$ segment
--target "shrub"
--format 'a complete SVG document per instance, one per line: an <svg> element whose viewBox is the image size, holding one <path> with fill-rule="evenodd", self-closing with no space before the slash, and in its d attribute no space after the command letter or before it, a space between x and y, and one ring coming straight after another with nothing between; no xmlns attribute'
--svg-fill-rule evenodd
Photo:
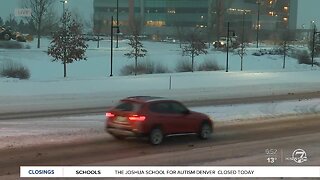
<svg viewBox="0 0 320 180"><path fill-rule="evenodd" d="M0 41L0 48L7 49L23 49L24 47L25 46L21 43L16 41Z"/></svg>
<svg viewBox="0 0 320 180"><path fill-rule="evenodd" d="M179 61L176 67L176 71L179 72L191 72L192 70L192 64L186 60L184 59L183 59Z"/></svg>
<svg viewBox="0 0 320 180"><path fill-rule="evenodd" d="M30 77L30 72L28 68L19 63L17 63L10 61L6 61L2 66L2 68L0 70L0 75L4 77L13 78L25 79L29 79Z"/></svg>
<svg viewBox="0 0 320 180"><path fill-rule="evenodd" d="M215 60L205 60L204 62L199 65L198 70L199 71L216 71L223 70L223 68L219 66Z"/></svg>
<svg viewBox="0 0 320 180"><path fill-rule="evenodd" d="M307 50L303 50L305 51L298 51L296 55L295 55L298 60L299 64L312 64L310 56Z"/></svg>
<svg viewBox="0 0 320 180"><path fill-rule="evenodd" d="M158 64L155 66L154 73L159 73L157 74L164 73L169 73L170 72L168 68L161 64Z"/></svg>
<svg viewBox="0 0 320 180"><path fill-rule="evenodd" d="M145 61L147 62L139 63L137 65L137 74L151 74L153 73L155 68L154 69L154 64L150 61ZM135 73L135 65L133 64L129 65L127 65L122 68L120 74L123 75L134 75Z"/></svg>
<svg viewBox="0 0 320 180"><path fill-rule="evenodd" d="M124 76L131 75L135 74L134 73L134 67L135 69L134 65L130 64L132 65L127 65L123 67L120 71L120 74Z"/></svg>

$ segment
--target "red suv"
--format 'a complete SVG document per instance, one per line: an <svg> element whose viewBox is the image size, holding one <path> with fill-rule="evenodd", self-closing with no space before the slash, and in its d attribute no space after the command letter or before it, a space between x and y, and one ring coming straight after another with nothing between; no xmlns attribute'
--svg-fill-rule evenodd
<svg viewBox="0 0 320 180"><path fill-rule="evenodd" d="M116 106L111 108L106 114L107 121L106 122L106 131L116 138L121 139L132 136L145 136L149 137L150 142L155 145L160 144L165 136L196 134L202 139L207 139L213 131L213 122L207 115L200 113L188 110L184 105L177 101L158 97L142 96L137 96L133 97L129 97L121 100Z"/></svg>

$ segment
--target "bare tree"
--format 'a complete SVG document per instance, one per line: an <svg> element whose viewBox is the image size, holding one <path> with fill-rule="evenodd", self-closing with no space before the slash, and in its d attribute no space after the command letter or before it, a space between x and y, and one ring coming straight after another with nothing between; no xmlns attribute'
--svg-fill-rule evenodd
<svg viewBox="0 0 320 180"><path fill-rule="evenodd" d="M176 35L179 41L179 45L181 49L182 47L182 43L185 39L185 35L184 37L185 32L184 27L178 24L178 22L175 23L176 31Z"/></svg>
<svg viewBox="0 0 320 180"><path fill-rule="evenodd" d="M42 32L44 28L43 29L43 25L45 21L47 15L51 13L48 13L52 8L55 1L53 0L24 0L21 2L25 3L22 5L26 8L30 8L32 11L30 19L34 22L35 27L37 35L38 42L37 44L37 48L40 48L40 41Z"/></svg>
<svg viewBox="0 0 320 180"><path fill-rule="evenodd" d="M243 68L243 59L246 54L246 50L245 45L244 43L241 43L240 47L237 52L240 57L241 63L240 61L241 66L240 69L242 72Z"/></svg>
<svg viewBox="0 0 320 180"><path fill-rule="evenodd" d="M139 38L138 34L133 34L131 38L130 37L130 42L128 44L131 46L132 50L128 53L124 54L129 58L134 58L135 60L135 75L137 75L137 61L139 57L143 57L146 56L147 51L144 47Z"/></svg>
<svg viewBox="0 0 320 180"><path fill-rule="evenodd" d="M285 69L286 63L286 57L290 49L290 45L289 43L291 39L292 41L293 32L287 29L283 31L281 38L280 49L283 54L283 69Z"/></svg>
<svg viewBox="0 0 320 180"><path fill-rule="evenodd" d="M189 34L187 40L187 45L182 48L182 55L185 56L190 56L192 60L192 73L194 70L194 58L195 56L199 56L201 54L207 54L207 48L204 41L198 36L198 33L194 32L193 32Z"/></svg>

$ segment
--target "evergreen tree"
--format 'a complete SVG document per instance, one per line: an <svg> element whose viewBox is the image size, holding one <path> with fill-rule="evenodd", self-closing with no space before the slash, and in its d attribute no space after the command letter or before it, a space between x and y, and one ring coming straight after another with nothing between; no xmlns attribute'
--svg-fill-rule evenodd
<svg viewBox="0 0 320 180"><path fill-rule="evenodd" d="M82 60L86 60L85 52L88 46L85 42L82 31L82 25L78 22L71 18L71 14L67 11L66 11L63 16L61 21L63 22L63 25L59 28L57 32L54 33L52 42L48 48L48 55L52 56L55 59L52 61L61 61L64 65L64 77L68 76L67 75L67 64L76 61Z"/></svg>
<svg viewBox="0 0 320 180"><path fill-rule="evenodd" d="M36 31L34 23L32 19L29 19L27 23L25 25L25 33L32 34L34 34Z"/></svg>
<svg viewBox="0 0 320 180"><path fill-rule="evenodd" d="M20 33L25 33L25 24L22 19L21 21L20 19L20 21L17 27L17 31L22 32Z"/></svg>
<svg viewBox="0 0 320 180"><path fill-rule="evenodd" d="M3 20L0 16L0 26L3 26L4 24Z"/></svg>
<svg viewBox="0 0 320 180"><path fill-rule="evenodd" d="M12 29L16 29L18 25L18 24L14 16L15 15L10 14L8 18L5 22L5 27L9 28L10 27Z"/></svg>

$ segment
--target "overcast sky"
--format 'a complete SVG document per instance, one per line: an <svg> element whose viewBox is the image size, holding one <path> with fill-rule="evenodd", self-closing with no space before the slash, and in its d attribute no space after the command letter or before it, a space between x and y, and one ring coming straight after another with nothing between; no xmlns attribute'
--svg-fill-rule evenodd
<svg viewBox="0 0 320 180"><path fill-rule="evenodd" d="M298 28L300 28L304 25L305 29L310 27L310 22L312 21L316 21L319 28L320 24L320 13L319 9L320 5L320 0L298 0L299 3L298 8ZM86 17L87 19L91 17L93 13L93 0L68 0L68 5L69 9L77 9L80 13L81 11L82 16ZM13 14L15 9L20 7L20 2L24 0L1 0L0 12L0 16L5 20L7 19L10 13ZM57 11L62 11L62 7L56 6Z"/></svg>

